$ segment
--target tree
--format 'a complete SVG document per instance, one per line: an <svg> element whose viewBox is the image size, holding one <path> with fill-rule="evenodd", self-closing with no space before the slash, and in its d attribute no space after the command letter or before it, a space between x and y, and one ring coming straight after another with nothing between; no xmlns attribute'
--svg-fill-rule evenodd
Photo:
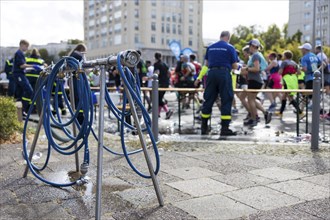
<svg viewBox="0 0 330 220"><path fill-rule="evenodd" d="M63 56L68 56L68 55L71 50L70 48L69 48L65 50L61 50L58 54L58 55L61 59Z"/></svg>
<svg viewBox="0 0 330 220"><path fill-rule="evenodd" d="M264 46L265 46L265 50L270 50L274 44L275 45L276 45L278 40L281 39L281 32L279 28L278 28L276 24L272 24L274 25L269 26L267 31L266 32L261 34L261 37L265 43Z"/></svg>
<svg viewBox="0 0 330 220"><path fill-rule="evenodd" d="M74 44L74 45L78 44L83 43L83 41L78 39L69 39L68 42L68 44Z"/></svg>
<svg viewBox="0 0 330 220"><path fill-rule="evenodd" d="M54 55L49 55L49 54L47 50L48 49L43 48L42 47L39 51L41 58L44 59L45 63L47 63L49 66L53 61L54 59Z"/></svg>

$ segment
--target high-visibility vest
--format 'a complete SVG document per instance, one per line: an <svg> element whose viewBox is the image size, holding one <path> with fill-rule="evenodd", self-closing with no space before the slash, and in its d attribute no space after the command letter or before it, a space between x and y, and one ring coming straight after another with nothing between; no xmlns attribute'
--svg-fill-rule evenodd
<svg viewBox="0 0 330 220"><path fill-rule="evenodd" d="M40 58L26 57L26 64L35 65L40 65L38 66L42 67L44 63L44 60ZM38 71L36 70L31 68L26 70L26 74L24 74L28 77L39 77L39 73L42 71Z"/></svg>

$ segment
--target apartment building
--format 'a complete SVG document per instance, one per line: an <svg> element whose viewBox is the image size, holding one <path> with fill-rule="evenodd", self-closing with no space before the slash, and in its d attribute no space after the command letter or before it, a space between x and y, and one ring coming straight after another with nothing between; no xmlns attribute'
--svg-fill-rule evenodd
<svg viewBox="0 0 330 220"><path fill-rule="evenodd" d="M203 45L202 36L202 24L203 0L187 0L183 1L173 0L90 0L84 2L84 40L87 45L88 51L86 57L90 59L105 57L127 49L133 49L140 50L144 59L153 61L155 51L161 52L164 58L165 62L172 66L176 64L176 59L169 47L169 43L173 40L180 42L181 49L190 48L202 58Z"/></svg>
<svg viewBox="0 0 330 220"><path fill-rule="evenodd" d="M289 12L288 35L290 36L294 35L299 29L302 33L302 42L311 42L314 46L320 44L329 46L330 44L330 0L303 0L299 1L295 0L290 0L289 5Z"/></svg>

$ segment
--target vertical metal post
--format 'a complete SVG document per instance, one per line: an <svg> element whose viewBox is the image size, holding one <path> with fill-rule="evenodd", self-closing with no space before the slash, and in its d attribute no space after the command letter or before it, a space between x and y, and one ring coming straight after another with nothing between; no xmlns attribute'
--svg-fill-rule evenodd
<svg viewBox="0 0 330 220"><path fill-rule="evenodd" d="M70 90L70 102L73 112L77 111L76 110L75 105L75 96L74 91L73 78L73 74L71 74L69 86ZM75 154L76 170L76 172L79 172L80 167L79 164L79 157L78 150ZM73 128L73 134L75 138L77 136L77 132L76 125L75 123L72 124ZM77 144L75 144L74 148L77 149Z"/></svg>
<svg viewBox="0 0 330 220"><path fill-rule="evenodd" d="M39 137L40 132L42 124L43 124L43 117L44 111L42 108L41 113L39 119L39 121L37 127L36 133L35 133L33 141L31 147L29 155L29 161L31 161L34 153L36 144ZM26 177L28 172L28 168L29 168L27 164L24 172L23 177L24 178Z"/></svg>
<svg viewBox="0 0 330 220"><path fill-rule="evenodd" d="M312 130L311 149L314 150L318 150L319 142L319 125L320 117L319 119L320 105L320 98L321 78L321 74L318 70L314 72L313 89L313 94L312 101L313 99L313 104L312 109L313 107L312 114Z"/></svg>
<svg viewBox="0 0 330 220"><path fill-rule="evenodd" d="M316 0L314 0L313 3L313 32L312 39L313 37L312 47L315 48L316 40L315 34L316 30Z"/></svg>
<svg viewBox="0 0 330 220"><path fill-rule="evenodd" d="M100 89L99 106L98 137L98 144L97 165L97 179L96 198L96 202L95 219L99 220L101 217L101 204L102 182L102 174L103 152L103 144L104 122L104 116L105 94L106 78L105 71L105 67L106 66L102 65L100 67L101 71L100 82Z"/></svg>
<svg viewBox="0 0 330 220"><path fill-rule="evenodd" d="M299 117L300 111L299 113L300 107L298 111L297 109L296 118L296 122L297 120L296 127L296 132L298 138L299 136L299 124L300 122ZM300 94L301 93L297 92L296 101L299 107L299 98Z"/></svg>
<svg viewBox="0 0 330 220"><path fill-rule="evenodd" d="M305 127L306 125L305 132L307 135L308 131L308 117L309 119L308 114L308 105L309 95L306 95L305 98L305 102L306 116L306 120Z"/></svg>
<svg viewBox="0 0 330 220"><path fill-rule="evenodd" d="M159 104L159 90L158 92L159 85L158 76L157 74L153 74L152 79L152 130L155 140L158 141L158 137L159 129L158 124L159 116L158 118Z"/></svg>
<svg viewBox="0 0 330 220"><path fill-rule="evenodd" d="M178 133L181 134L181 94L179 90L178 92L178 124L179 128L178 129Z"/></svg>
<svg viewBox="0 0 330 220"><path fill-rule="evenodd" d="M155 190L160 206L163 206L164 204L161 192L159 186L158 182L157 177L154 172L153 166L150 159L149 155L147 151L147 146L146 141L142 132L142 130L137 113L132 97L127 88L125 84L124 86L124 89L127 96L128 101L130 105L131 112L134 119L135 124L139 137L141 145L142 148L144 153L148 168Z"/></svg>

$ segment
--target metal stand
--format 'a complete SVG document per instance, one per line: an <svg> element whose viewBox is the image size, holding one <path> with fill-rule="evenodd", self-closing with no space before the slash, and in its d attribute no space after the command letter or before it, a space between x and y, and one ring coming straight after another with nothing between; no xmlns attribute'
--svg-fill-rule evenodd
<svg viewBox="0 0 330 220"><path fill-rule="evenodd" d="M103 142L104 122L104 115L105 95L105 89L106 81L105 66L101 65L100 88L99 110L98 140L98 144L97 165L97 178L96 199L96 204L95 219L99 220L101 217L101 203L102 183L102 173L103 153Z"/></svg>
<svg viewBox="0 0 330 220"><path fill-rule="evenodd" d="M73 74L71 74L70 83L69 81L70 95L70 102L73 112L75 112L76 111L75 106L75 96L74 91L73 78ZM78 150L75 154L76 170L76 172L79 172L80 167L79 166L79 157ZM77 131L75 123L73 123L73 134L76 138L77 134ZM77 149L77 144L75 144L74 148Z"/></svg>
<svg viewBox="0 0 330 220"><path fill-rule="evenodd" d="M147 146L146 141L142 132L142 131L134 103L133 99L126 86L127 85L124 85L124 89L128 99L129 105L130 103L131 112L135 122L135 126L136 126L140 141L145 157L147 164L153 183L156 193L158 200L160 206L164 206L163 198L162 197L157 178L154 172L153 166L151 162L149 154L148 154L146 146Z"/></svg>
<svg viewBox="0 0 330 220"><path fill-rule="evenodd" d="M35 149L36 144L39 137L40 132L42 124L43 124L43 117L44 111L42 108L39 121L37 127L36 133L35 133L33 141L31 147L29 155L29 161L32 161L32 159ZM27 163L23 176L23 178L26 178L28 171L29 168Z"/></svg>
<svg viewBox="0 0 330 220"><path fill-rule="evenodd" d="M155 140L158 141L158 136L159 130L158 123L159 117L158 119L159 103L159 93L158 89L159 87L158 76L157 74L153 74L152 87L152 130Z"/></svg>

